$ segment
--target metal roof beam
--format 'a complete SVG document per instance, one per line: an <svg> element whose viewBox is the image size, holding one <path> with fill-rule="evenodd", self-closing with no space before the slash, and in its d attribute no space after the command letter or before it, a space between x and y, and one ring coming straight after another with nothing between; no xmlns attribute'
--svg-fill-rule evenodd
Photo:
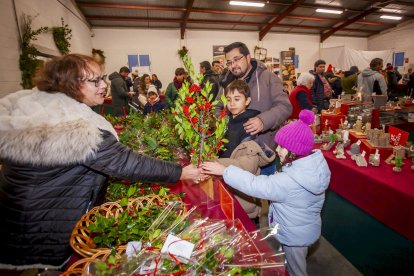
<svg viewBox="0 0 414 276"><path fill-rule="evenodd" d="M277 24L282 20L300 5L306 0L297 0L288 7L284 12L270 20L268 24L259 32L259 40L261 41L264 37L271 29L271 28Z"/></svg>
<svg viewBox="0 0 414 276"><path fill-rule="evenodd" d="M128 9L150 10L169 11L174 11L185 12L187 8L179 7L150 6L144 5L115 4L98 3L80 2L76 2L79 7L102 8L113 9L111 8ZM209 13L228 14L238 15L255 16L278 16L278 14L264 13L245 12L235 11L225 11L206 9L192 9L192 12L202 12ZM299 7L308 8L331 8L333 7L328 5L308 4L303 4ZM414 3L402 1L389 1L388 4L395 4L409 6L414 6ZM267 4L273 5L289 6L289 3L281 3L271 2ZM358 10L346 8L347 12L358 13L363 12L363 10ZM385 13L381 12L380 14L384 14L393 15L389 13ZM411 18L412 16L403 15L406 17ZM373 2L379 2L377 1L370 1Z"/></svg>
<svg viewBox="0 0 414 276"><path fill-rule="evenodd" d="M393 1L386 1L382 0L384 1L378 1L376 2L381 2L380 4L376 5L365 11L345 21L339 25L330 29L330 30L325 33L324 32L321 36L320 42L322 43L324 41L336 32L341 30L345 28L347 26L354 23L359 20L379 10L383 7L387 5Z"/></svg>
<svg viewBox="0 0 414 276"><path fill-rule="evenodd" d="M370 8L370 9L352 18L347 20L338 26L336 27L331 28L330 30L325 33L324 32L321 36L320 42L322 43L324 41L336 32L355 22L376 11L380 9L378 8Z"/></svg>
<svg viewBox="0 0 414 276"><path fill-rule="evenodd" d="M77 2L79 7L105 8L110 9L114 8L125 9L151 10L168 11L185 12L187 8L175 7L149 6L139 5L113 4L104 4L81 2ZM256 16L260 17L267 16L272 17L270 16L276 17L280 14L264 13L251 12L231 11L221 10L192 8L191 12L199 13L220 14L234 15L251 16ZM307 20L321 21L332 22L340 22L341 20L337 19L318 17L314 17L295 15L287 15L286 18L300 19ZM381 26L385 26L390 25L395 26L395 24L382 23L376 22L361 21L357 21L356 24L369 25ZM399 0L395 2L400 2Z"/></svg>
<svg viewBox="0 0 414 276"><path fill-rule="evenodd" d="M80 7L104 8L111 9L115 8L124 9L132 9L147 10L151 10L172 11L178 11L185 12L187 8L173 7L154 6L142 5L137 5L117 4L113 4L95 3L81 2L77 2L77 5Z"/></svg>
<svg viewBox="0 0 414 276"><path fill-rule="evenodd" d="M413 2L399 1L393 1L393 4L401 5L403 6L407 6L414 7L414 3Z"/></svg>
<svg viewBox="0 0 414 276"><path fill-rule="evenodd" d="M183 17L183 22L181 24L181 29L180 33L181 35L181 39L184 39L185 35L185 31L188 19L192 9L194 2L194 0L188 0L185 13Z"/></svg>
<svg viewBox="0 0 414 276"><path fill-rule="evenodd" d="M233 15L252 16L256 16L261 17L265 16L269 17L274 16L272 17L276 17L280 14L262 13L247 12L233 11L218 10L206 9L192 9L193 14L194 13L198 13L219 14ZM286 18L317 21L335 22L339 22L342 20L332 18L316 17L305 16L295 15L287 15ZM388 25L393 25L391 24L387 24L376 22L361 21L357 21L356 24L367 25L383 26Z"/></svg>
<svg viewBox="0 0 414 276"><path fill-rule="evenodd" d="M87 20L109 21L132 22L155 22L178 23L182 23L183 20L170 19L162 18L155 18L151 19L145 18L123 17L117 17L95 16L86 16ZM257 26L261 27L266 24L253 22L230 21L200 20L188 19L186 23L195 24L199 24L236 25L253 26ZM323 27L309 26L305 25L283 24L278 23L273 27L291 28L325 30L327 30L330 28ZM369 31L357 29L344 29L344 31L355 32L377 33L374 31Z"/></svg>

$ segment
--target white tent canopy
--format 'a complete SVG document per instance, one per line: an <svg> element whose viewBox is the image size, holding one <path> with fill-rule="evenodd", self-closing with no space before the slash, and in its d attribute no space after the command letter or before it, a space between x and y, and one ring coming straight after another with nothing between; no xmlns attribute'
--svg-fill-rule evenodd
<svg viewBox="0 0 414 276"><path fill-rule="evenodd" d="M384 62L384 66L388 63L392 63L393 55L393 50L373 51L365 51L352 49L342 46L337 46L339 47L321 48L321 58L326 61L327 65L330 64L336 68L345 71L349 70L351 66L357 65L360 71L361 71L365 68L369 67L370 61L375 58L381 58Z"/></svg>

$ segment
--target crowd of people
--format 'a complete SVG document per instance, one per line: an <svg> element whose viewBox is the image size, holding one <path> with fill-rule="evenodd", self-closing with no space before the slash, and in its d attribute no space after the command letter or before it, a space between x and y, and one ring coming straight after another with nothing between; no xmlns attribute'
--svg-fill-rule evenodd
<svg viewBox="0 0 414 276"><path fill-rule="evenodd" d="M383 61L377 57L361 73L355 65L345 72L335 70L323 60L316 60L313 70L300 74L292 91L285 93L282 80L267 69L265 65L251 57L249 49L244 43L234 42L224 48L226 69L218 62L200 62L200 72L204 77L202 88L210 81L213 100L224 95L228 103L216 105L216 112L227 111L229 119L226 148L217 159L206 162L198 168L192 165L184 167L137 153L121 144L114 129L103 117L92 111L90 107L103 104L108 84L100 66L92 57L74 54L51 59L39 72L36 81L36 89L19 91L0 100L0 118L2 122L0 141L0 155L3 162L0 178L0 214L7 223L0 229L0 238L3 249L0 254L0 269L52 268L62 269L71 253L69 239L73 227L83 214L101 202L106 191L108 177L113 176L129 180L163 183L174 183L181 179L197 183L207 175L220 175L233 189L234 193L251 219L256 223L258 218L267 216L267 225L281 229L275 234L285 251L289 275L306 275L306 256L308 248L319 239L321 231L320 213L324 202L324 193L330 182L330 172L322 153L313 149L314 140L311 128L316 114L328 108L330 99L345 94L363 93L363 99L368 99L373 93L391 95L400 79L406 85L408 94L412 96L413 74L411 68L403 77L389 64L383 73ZM141 109L145 115L174 107L180 89L185 81L192 82L184 68L175 68L173 80L164 89L156 74L139 76L138 71L130 72L129 67L123 67L109 75L113 109L117 116L127 116L131 105ZM36 107L36 112L26 112L27 105Z"/></svg>
<svg viewBox="0 0 414 276"><path fill-rule="evenodd" d="M361 71L355 65L344 71L336 68L322 60L317 60L314 64L314 68L308 72L313 76L312 86L307 85L311 78L307 73L302 78L294 76L288 81L282 81L282 91L289 95L289 99L295 110L289 119L297 119L300 110L305 108L319 113L324 109L328 109L330 100L338 98L343 94L349 94L354 95L361 91L361 99L365 101L370 100L373 93L377 95L386 95L391 99L401 96L413 97L414 77L411 67L403 76L399 73L398 68L393 66L388 62L384 68L383 59L375 58L370 62L369 66ZM125 80L126 87L120 82L115 81L111 88L114 101L113 105L117 116L125 116L129 111L128 103L134 104L143 111L147 103L149 85L153 85L157 88L158 99L161 103L162 109L158 108L146 109L155 112L174 106L174 102L182 85L185 80L192 82L184 68L177 68L172 82L167 86L166 90L161 90L162 84L156 74L138 76L138 71L132 72L132 80L125 72L129 72L128 67L122 67L119 73L114 72L109 79L119 75ZM234 79L228 65L224 66L217 59L212 62L204 61L199 64L200 72L204 78L201 84L202 89L208 81L212 84L211 92L214 99L223 92L226 85Z"/></svg>
<svg viewBox="0 0 414 276"><path fill-rule="evenodd" d="M300 74L297 80L295 75L291 80L282 82L282 91L289 95L289 99L294 109L289 119L298 119L299 112L303 109L313 110L316 114L329 107L330 99L337 99L343 94L355 95L360 92L362 101L370 101L373 94L380 95L386 95L391 99L401 96L413 97L414 81L414 75L411 68L402 76L397 69L389 63L384 66L382 58L374 58L367 67L360 71L356 65L352 66L346 71L338 69L322 60L315 61L314 68L307 73ZM116 116L124 116L128 114L131 103L142 110L147 106L145 114L162 110L173 106L179 90L185 80L192 82L184 68L177 68L172 82L168 84L165 91L161 90L162 84L156 74L138 76L138 70L132 73L132 79L128 77L129 71L128 67L122 67L119 72L112 73L109 77L111 81L111 92ZM200 72L204 78L201 84L202 89L208 81L212 84L212 89L213 99L222 94L225 87L235 78L227 63L225 67L216 60L211 63L205 60L199 64ZM150 85L156 86L158 108L149 108L153 105L148 106L148 93ZM262 64L254 61L252 67ZM125 85L119 80L124 79ZM241 59L246 55L242 54Z"/></svg>
<svg viewBox="0 0 414 276"><path fill-rule="evenodd" d="M381 95L386 95L391 99L396 99L400 96L404 96L413 97L414 75L411 68L403 75L400 74L397 67L394 67L388 62L385 67L382 58L373 58L368 67L360 71L357 66L351 66L348 71L343 71L335 68L329 64L327 68L325 60L317 60L314 65L314 69L309 71L314 77L313 85L309 89L312 100L306 100L305 95L309 96L308 91L301 85L300 77L294 81L284 82L285 92L290 95L291 104L295 106L299 102L301 109L305 108L311 110L316 108L318 113L323 109L328 109L329 105L329 100L338 98L343 94L348 94L355 95L360 92L362 101L371 101L372 94ZM294 112L291 117L297 119L298 112ZM294 85L290 89L290 83ZM298 94L298 90L302 92ZM314 106L309 106L309 103Z"/></svg>

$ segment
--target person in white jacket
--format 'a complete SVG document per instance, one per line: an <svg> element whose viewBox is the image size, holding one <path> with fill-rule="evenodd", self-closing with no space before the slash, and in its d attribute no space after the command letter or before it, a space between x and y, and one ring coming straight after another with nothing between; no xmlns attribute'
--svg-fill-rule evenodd
<svg viewBox="0 0 414 276"><path fill-rule="evenodd" d="M320 214L325 198L325 191L329 185L331 173L324 157L320 150L312 150L314 143L313 134L309 126L314 120L314 112L307 110L302 110L299 115L299 120L282 127L275 136L275 141L278 145L277 149L282 165L282 171L269 176L262 175L257 176L232 165L226 167L216 162L206 162L202 164L203 172L207 174L222 175L226 183L232 187L248 195L271 201L269 213L269 226L278 228L276 237L280 242L285 253L289 274L293 276L298 275L306 275L306 258L309 246L313 244L319 239L321 232L321 219Z"/></svg>

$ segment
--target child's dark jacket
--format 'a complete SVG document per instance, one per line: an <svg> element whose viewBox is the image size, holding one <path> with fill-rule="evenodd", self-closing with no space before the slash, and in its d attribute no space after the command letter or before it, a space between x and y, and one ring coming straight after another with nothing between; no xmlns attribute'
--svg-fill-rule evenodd
<svg viewBox="0 0 414 276"><path fill-rule="evenodd" d="M245 130L243 124L247 122L251 118L257 117L256 116L261 113L258 110L248 109L234 118L233 118L231 114L229 116L228 129L224 137L229 141L223 145L227 149L220 154L220 158L229 158L236 147L240 145L242 141L251 140L251 138L255 138L255 136L251 137Z"/></svg>

